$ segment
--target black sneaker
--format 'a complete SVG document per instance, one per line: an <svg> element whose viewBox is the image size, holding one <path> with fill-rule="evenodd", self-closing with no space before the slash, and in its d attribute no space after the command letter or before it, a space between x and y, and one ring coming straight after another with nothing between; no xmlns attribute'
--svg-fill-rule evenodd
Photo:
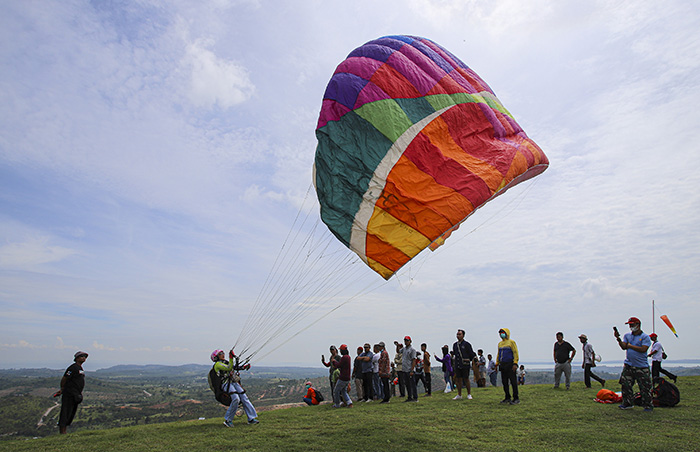
<svg viewBox="0 0 700 452"><path fill-rule="evenodd" d="M633 405L628 405L623 404L619 405L619 408L623 410L632 409L633 407Z"/></svg>
<svg viewBox="0 0 700 452"><path fill-rule="evenodd" d="M518 399L514 399L509 403L512 405L516 405L520 403L520 400Z"/></svg>
<svg viewBox="0 0 700 452"><path fill-rule="evenodd" d="M506 403L510 404L511 403L511 399L509 398L507 398L503 400L499 403L503 404L507 404Z"/></svg>

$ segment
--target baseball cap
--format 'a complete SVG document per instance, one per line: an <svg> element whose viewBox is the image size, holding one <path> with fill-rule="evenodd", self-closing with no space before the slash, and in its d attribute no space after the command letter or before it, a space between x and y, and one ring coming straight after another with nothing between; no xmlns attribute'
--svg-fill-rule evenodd
<svg viewBox="0 0 700 452"><path fill-rule="evenodd" d="M385 343L382 341L378 343L379 346L383 348L385 347Z"/></svg>
<svg viewBox="0 0 700 452"><path fill-rule="evenodd" d="M408 340L411 341L411 337L410 336L406 336L405 335L404 340Z"/></svg>
<svg viewBox="0 0 700 452"><path fill-rule="evenodd" d="M582 334L578 337L580 338L587 339L587 336L584 334Z"/></svg>
<svg viewBox="0 0 700 452"><path fill-rule="evenodd" d="M658 337L656 333L652 333L648 336L653 339L654 339Z"/></svg>
<svg viewBox="0 0 700 452"><path fill-rule="evenodd" d="M634 317L630 317L629 320L624 324L641 324L641 322L638 318Z"/></svg>
<svg viewBox="0 0 700 452"><path fill-rule="evenodd" d="M341 350L347 350L348 346L346 344L342 344L339 348Z"/></svg>
<svg viewBox="0 0 700 452"><path fill-rule="evenodd" d="M88 357L88 353L83 351L79 351L75 353L74 358L76 359L81 356L83 356Z"/></svg>

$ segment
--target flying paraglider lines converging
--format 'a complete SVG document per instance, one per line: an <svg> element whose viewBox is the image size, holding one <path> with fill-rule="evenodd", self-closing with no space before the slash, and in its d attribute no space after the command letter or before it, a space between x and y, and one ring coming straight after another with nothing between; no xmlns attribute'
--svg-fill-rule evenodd
<svg viewBox="0 0 700 452"><path fill-rule="evenodd" d="M347 252L321 223L314 209L308 208L308 194L260 292L234 346L239 356L250 360L285 334L302 324L301 331L328 315L331 311L317 319L317 313L332 306L338 307L385 284L385 281L369 277L371 273L357 257ZM293 337L286 334L285 339Z"/></svg>

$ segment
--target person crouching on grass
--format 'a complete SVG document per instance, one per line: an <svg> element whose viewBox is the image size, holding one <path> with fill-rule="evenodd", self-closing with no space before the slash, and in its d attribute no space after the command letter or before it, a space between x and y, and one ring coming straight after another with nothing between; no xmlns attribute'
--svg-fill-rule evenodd
<svg viewBox="0 0 700 452"><path fill-rule="evenodd" d="M303 397L303 401L308 405L317 405L320 403L317 397L316 389L312 387L312 383L308 380L305 384L307 391L306 395Z"/></svg>

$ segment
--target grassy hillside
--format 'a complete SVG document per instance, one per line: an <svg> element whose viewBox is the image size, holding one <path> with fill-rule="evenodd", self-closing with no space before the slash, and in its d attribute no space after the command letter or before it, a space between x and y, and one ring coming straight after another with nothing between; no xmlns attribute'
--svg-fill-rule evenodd
<svg viewBox="0 0 700 452"><path fill-rule="evenodd" d="M474 400L452 401L453 394L438 393L429 398L421 397L419 403L403 403L397 398L388 404L358 403L351 409L333 409L328 405L292 408L260 413L260 425L250 427L239 417L234 428L224 428L221 418L80 432L31 440L12 440L0 442L0 450L17 451L108 451L220 451L237 449L266 451L393 450L445 451L453 450L494 451L579 451L583 450L600 451L634 450L657 451L688 451L700 449L700 377L683 377L678 383L681 393L681 404L674 408L656 408L652 414L638 408L621 412L616 406L592 402L597 390L584 388L581 383L575 383L570 391L552 389L550 385L527 385L521 391L522 404L515 406L498 404L504 395L501 388L478 388L473 390Z"/></svg>
<svg viewBox="0 0 700 452"><path fill-rule="evenodd" d="M88 373L84 394L85 399L72 426L72 431L94 430L216 417L221 415L221 405L215 401L207 382L206 375L210 366L118 366L102 371ZM0 370L0 442L18 438L42 437L57 434L56 425L60 411L57 399L50 396L57 390L62 371L45 369L23 369L19 370ZM304 368L285 369L281 368L273 378L253 377L251 372L245 374L245 386L250 393L256 407L262 411L282 404L299 403L305 391L304 382L308 379L288 379L281 376L303 376ZM327 386L327 376L310 379L320 387ZM320 372L316 369L316 374L327 375L327 371Z"/></svg>

